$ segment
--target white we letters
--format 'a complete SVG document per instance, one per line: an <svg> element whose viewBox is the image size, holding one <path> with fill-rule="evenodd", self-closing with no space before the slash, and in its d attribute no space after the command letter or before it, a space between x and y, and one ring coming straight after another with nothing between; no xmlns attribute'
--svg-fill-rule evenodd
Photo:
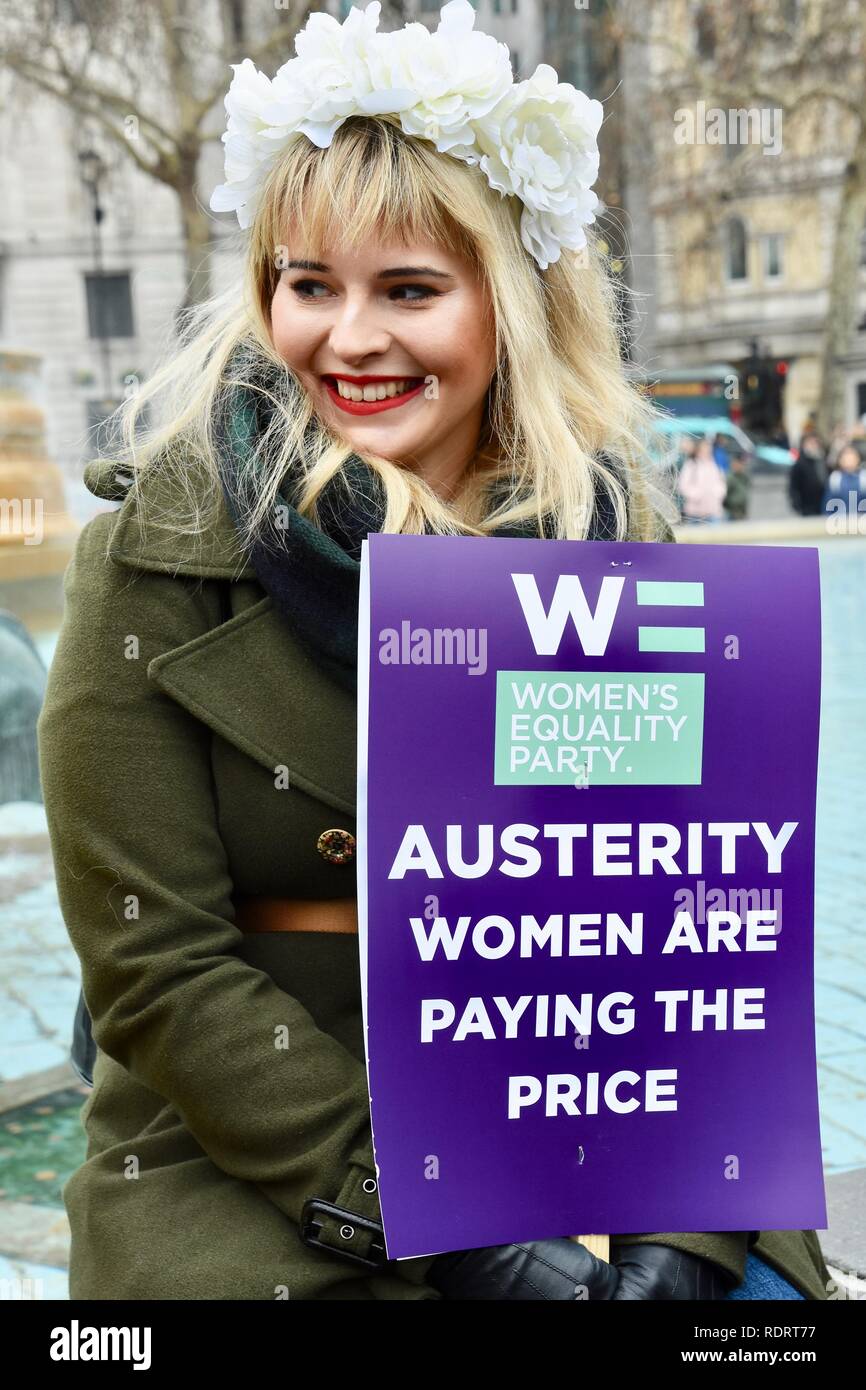
<svg viewBox="0 0 866 1390"><path fill-rule="evenodd" d="M569 617L573 621L583 652L589 656L604 655L620 601L625 578L606 577L602 579L595 611L591 613L579 575L561 575L558 579L549 612L545 611L534 574L513 574L511 575L537 655L552 655L558 651Z"/></svg>

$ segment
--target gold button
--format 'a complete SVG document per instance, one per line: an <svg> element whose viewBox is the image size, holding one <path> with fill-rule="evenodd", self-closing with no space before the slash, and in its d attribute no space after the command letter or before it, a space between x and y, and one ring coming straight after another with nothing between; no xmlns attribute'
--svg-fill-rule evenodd
<svg viewBox="0 0 866 1390"><path fill-rule="evenodd" d="M334 828L321 833L317 841L317 848L320 854L330 862L336 864L341 864L350 860L354 857L356 840L354 836L346 830Z"/></svg>

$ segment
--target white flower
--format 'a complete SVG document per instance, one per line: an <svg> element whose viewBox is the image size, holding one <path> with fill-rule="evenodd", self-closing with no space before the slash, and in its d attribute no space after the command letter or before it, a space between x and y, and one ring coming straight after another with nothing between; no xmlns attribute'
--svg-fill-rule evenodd
<svg viewBox="0 0 866 1390"><path fill-rule="evenodd" d="M593 221L599 198L590 189L598 175L599 159L597 136L603 116L602 105L566 83L559 83L555 69L543 63L529 79L516 85L487 119L476 127L477 142L483 152L481 167L493 187L504 194L514 194L526 205L522 220L523 243L537 259L551 263L558 259L557 243L579 250L587 243L583 226Z"/></svg>
<svg viewBox="0 0 866 1390"><path fill-rule="evenodd" d="M225 183L216 187L212 195L210 205L214 211L236 211L241 227L248 227L267 159L268 147L260 145L260 137L268 125L262 113L271 96L271 81L257 69L250 59L233 66L233 79L225 99L225 108L228 114L227 128L222 137L225 148Z"/></svg>
<svg viewBox="0 0 866 1390"><path fill-rule="evenodd" d="M432 140L440 151L478 162L472 123L486 116L514 85L507 47L487 34L474 32L475 10L468 0L452 0L442 8L438 28L433 34L416 22L392 34L383 35L370 52L369 67L376 88L398 88L411 93L410 99L396 109L405 133Z"/></svg>
<svg viewBox="0 0 866 1390"><path fill-rule="evenodd" d="M283 139L287 133L300 129L320 149L329 146L338 127L353 113L378 114L394 111L413 96L411 92L382 90L371 78L370 61L376 48L386 36L377 33L381 4L374 0L363 13L353 6L342 26L329 14L318 12L311 15L306 27L296 38L296 57L279 68L273 83L273 100L264 107L264 114L273 127L263 138Z"/></svg>
<svg viewBox="0 0 866 1390"><path fill-rule="evenodd" d="M216 188L210 201L213 211L234 210L243 228L251 223L267 172L293 133L300 132L319 148L329 147L338 128L353 114L396 116L404 133L433 142L438 150L480 168L494 189L523 201L521 228L522 243L544 269L559 258L562 245L579 250L586 244L585 225L594 221L598 200L590 188L598 173L597 135L602 116L601 104L559 80L553 68L542 64L530 80L515 85L506 46L489 35L475 31L475 10L468 0L448 0L433 34L418 22L393 33L378 32L381 4L375 0L362 11L353 6L342 25L328 13L313 13L295 41L296 56L281 67L272 82L248 59L233 68L234 76L226 98L225 183Z"/></svg>
<svg viewBox="0 0 866 1390"><path fill-rule="evenodd" d="M264 123L260 113L263 106L270 98L272 84L265 74L259 71L248 57L242 63L232 65L234 76L225 100L225 108L229 116L228 133L254 136L262 127Z"/></svg>

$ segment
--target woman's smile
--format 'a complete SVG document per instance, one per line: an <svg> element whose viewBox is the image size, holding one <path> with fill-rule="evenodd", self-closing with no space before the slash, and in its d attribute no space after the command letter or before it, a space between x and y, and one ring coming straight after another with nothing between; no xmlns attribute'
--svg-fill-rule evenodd
<svg viewBox="0 0 866 1390"><path fill-rule="evenodd" d="M401 407L407 402L417 397L425 385L425 378L411 377L358 376L352 377L342 374L325 374L322 379L332 401L341 409L352 415L369 415Z"/></svg>

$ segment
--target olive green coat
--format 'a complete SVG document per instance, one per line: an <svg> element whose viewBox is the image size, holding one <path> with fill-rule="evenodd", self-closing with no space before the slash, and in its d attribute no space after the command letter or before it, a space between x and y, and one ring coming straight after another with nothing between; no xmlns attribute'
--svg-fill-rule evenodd
<svg viewBox="0 0 866 1390"><path fill-rule="evenodd" d="M297 1225L305 1198L316 1196L379 1219L363 1041L357 935L312 933L244 934L234 925L233 894L317 898L355 897L355 863L330 863L317 850L319 835L334 826L356 832L356 703L297 644L236 546L234 529L225 511L198 546L150 523L143 539L136 502L111 464L92 463L84 476L92 493L123 505L99 514L83 528L65 578L65 613L38 727L41 775L61 908L75 949L98 1048L93 1089L83 1108L88 1157L62 1191L71 1225L70 1292L72 1299L420 1299L440 1297L425 1280L432 1257L390 1262L378 1273L301 1243ZM813 1232L763 1232L753 1248L811 1299L826 1297L827 1273ZM638 1235L698 1253L742 1279L749 1232ZM159 507L174 505L164 480L151 478ZM219 588L231 593L231 617L221 612ZM364 1253L366 1237L358 1230L347 1248ZM324 1237L344 1249L337 1227Z"/></svg>

